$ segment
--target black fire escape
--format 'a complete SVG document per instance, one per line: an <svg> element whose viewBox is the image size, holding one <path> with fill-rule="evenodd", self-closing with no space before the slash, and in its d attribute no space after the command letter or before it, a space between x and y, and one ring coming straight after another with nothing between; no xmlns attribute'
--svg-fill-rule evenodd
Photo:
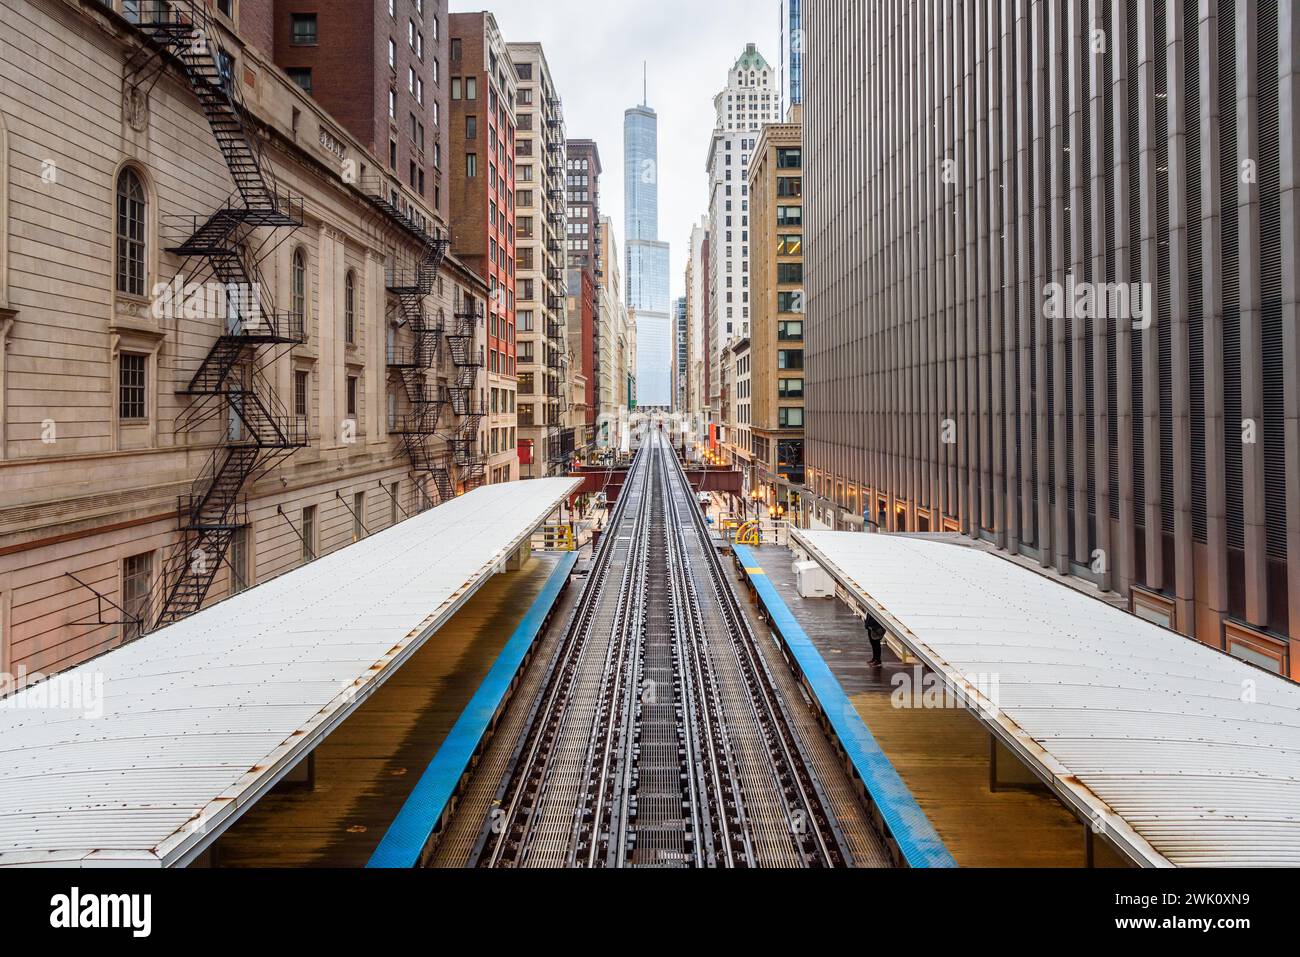
<svg viewBox="0 0 1300 957"><path fill-rule="evenodd" d="M552 97L546 112L545 132L548 154L546 171L549 185L546 195L548 236L547 250L550 261L546 271L548 293L546 297L547 315L544 344L548 396L559 400L554 405L547 403L546 460L548 475L566 471L574 451L574 431L565 424L572 398L572 382L570 378L566 331L564 327L565 301L567 294L567 273L565 165L565 133L561 104L559 97Z"/></svg>
<svg viewBox="0 0 1300 957"><path fill-rule="evenodd" d="M412 264L394 266L387 274L387 290L393 300L393 327L409 331L409 346L401 346L392 338L386 364L401 378L409 410L390 424L389 432L400 440L417 480L427 476L437 491L440 504L455 496L455 487L446 467L446 454L435 447L439 424L448 403L446 395L430 377L438 368L446 322L441 309L432 320L426 312L425 301L435 288L439 271L449 247L449 239L432 232L412 208L401 208L399 195L379 177L362 183L362 190L373 205L417 242L419 251Z"/></svg>
<svg viewBox="0 0 1300 957"><path fill-rule="evenodd" d="M552 319L547 321L547 342L545 346L547 371L548 391L551 397L558 399L558 403L548 407L547 434L547 455L548 473L565 472L575 450L574 430L565 426L565 418L569 411L571 399L571 381L568 373L569 361L565 349L566 338L562 322Z"/></svg>
<svg viewBox="0 0 1300 957"><path fill-rule="evenodd" d="M470 491L486 483L486 466L481 453L479 432L487 410L483 408L478 382L485 365L483 347L477 343L477 331L484 317L472 300L467 300L455 316L455 330L447 336L456 377L447 392L454 416L459 418L456 430L448 438L447 481L451 482L451 464L456 467L463 490Z"/></svg>
<svg viewBox="0 0 1300 957"><path fill-rule="evenodd" d="M181 241L167 251L186 260L180 273L190 284L208 282L223 291L223 330L182 392L192 401L176 428L182 433L215 422L223 439L179 506L182 538L159 580L163 593L156 627L175 623L200 609L236 534L248 525L244 490L308 441L306 419L286 413L265 371L278 356L304 341L303 315L276 311L262 279L259 262L303 224L302 203L277 190L271 170L263 160L260 139L246 126L246 110L227 55L217 44L204 2L141 2L136 26L151 42L127 63L132 75L157 74L158 64L167 58L177 63L200 103L236 188L227 202L209 215L180 217Z"/></svg>

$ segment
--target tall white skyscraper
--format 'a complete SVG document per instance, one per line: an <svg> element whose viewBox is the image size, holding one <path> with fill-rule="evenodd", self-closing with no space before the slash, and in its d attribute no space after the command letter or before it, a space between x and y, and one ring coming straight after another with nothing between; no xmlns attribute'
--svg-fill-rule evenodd
<svg viewBox="0 0 1300 957"><path fill-rule="evenodd" d="M751 297L749 265L749 210L748 179L749 163L762 126L780 121L780 95L774 70L751 42L730 70L726 86L715 98L716 119L707 160L710 183L709 227L710 239L708 291L710 306L710 405L715 413L720 410L721 353L736 339L749 337Z"/></svg>

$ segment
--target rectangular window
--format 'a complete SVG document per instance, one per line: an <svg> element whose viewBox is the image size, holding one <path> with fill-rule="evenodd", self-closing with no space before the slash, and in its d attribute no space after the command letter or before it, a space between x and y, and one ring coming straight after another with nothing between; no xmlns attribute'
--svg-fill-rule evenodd
<svg viewBox="0 0 1300 957"><path fill-rule="evenodd" d="M803 362L804 358L803 350L778 350L778 368L784 370L800 370L804 368Z"/></svg>
<svg viewBox="0 0 1300 957"><path fill-rule="evenodd" d="M803 280L803 267L802 263L796 262L791 263L778 263L777 268L777 282L780 284L801 284Z"/></svg>
<svg viewBox="0 0 1300 957"><path fill-rule="evenodd" d="M803 338L803 322L792 320L782 320L777 323L778 329L778 339L782 341L801 341Z"/></svg>
<svg viewBox="0 0 1300 957"><path fill-rule="evenodd" d="M777 225L780 227L802 227L802 206L778 206L777 211Z"/></svg>
<svg viewBox="0 0 1300 957"><path fill-rule="evenodd" d="M358 415L358 386L359 380L357 376L348 376L346 387L346 414L350 417L354 417Z"/></svg>
<svg viewBox="0 0 1300 957"><path fill-rule="evenodd" d="M299 417L306 417L309 413L309 372L302 370L297 370L294 374L294 403L295 415Z"/></svg>
<svg viewBox="0 0 1300 957"><path fill-rule="evenodd" d="M316 556L316 547L315 543L316 531L316 505L303 508L301 521L302 557L304 561L313 561Z"/></svg>
<svg viewBox="0 0 1300 957"><path fill-rule="evenodd" d="M780 169L802 169L801 148L783 148L777 150L777 167Z"/></svg>
<svg viewBox="0 0 1300 957"><path fill-rule="evenodd" d="M345 343L353 346L356 342L356 286L352 274L349 274L345 280Z"/></svg>
<svg viewBox="0 0 1300 957"><path fill-rule="evenodd" d="M802 428L804 424L803 408L781 408L779 411L779 424L781 428Z"/></svg>
<svg viewBox="0 0 1300 957"><path fill-rule="evenodd" d="M390 526L395 526L398 522L399 505L400 497L401 485L400 481L394 481L390 487L389 522Z"/></svg>
<svg viewBox="0 0 1300 957"><path fill-rule="evenodd" d="M802 198L802 177L778 177L777 182L777 196L783 198Z"/></svg>
<svg viewBox="0 0 1300 957"><path fill-rule="evenodd" d="M235 530L231 538L230 553L231 581L231 595L237 594L249 588L253 583L252 577L250 573L250 531L248 527L243 527Z"/></svg>
<svg viewBox="0 0 1300 957"><path fill-rule="evenodd" d="M802 399L804 396L804 379L795 379L781 378L778 383L778 392L779 398L786 399Z"/></svg>
<svg viewBox="0 0 1300 957"><path fill-rule="evenodd" d="M310 95L313 91L312 82L312 72L311 68L292 67L286 70L288 77L305 92Z"/></svg>
<svg viewBox="0 0 1300 957"><path fill-rule="evenodd" d="M146 375L147 369L147 355L135 353L120 353L119 358L119 418L123 421L139 422L148 420L146 401L147 397Z"/></svg>
<svg viewBox="0 0 1300 957"><path fill-rule="evenodd" d="M353 498L353 516L354 520L353 529L353 542L355 543L361 540L365 535L364 521L365 511L365 492L356 492Z"/></svg>
<svg viewBox="0 0 1300 957"><path fill-rule="evenodd" d="M784 313L791 313L802 314L804 311L804 295L802 291L794 292L778 292L778 311Z"/></svg>
<svg viewBox="0 0 1300 957"><path fill-rule="evenodd" d="M477 178L477 155L474 153L466 153L466 176L470 178Z"/></svg>
<svg viewBox="0 0 1300 957"><path fill-rule="evenodd" d="M787 234L778 237L777 250L777 256L798 256L802 255L802 238L801 234Z"/></svg>
<svg viewBox="0 0 1300 957"><path fill-rule="evenodd" d="M291 44L296 45L317 45L317 15L313 13L296 13L291 15Z"/></svg>
<svg viewBox="0 0 1300 957"><path fill-rule="evenodd" d="M152 612L151 601L153 556L151 552L125 558L122 567L123 595L122 607L131 621L124 625L123 641L130 641L139 637L149 627Z"/></svg>

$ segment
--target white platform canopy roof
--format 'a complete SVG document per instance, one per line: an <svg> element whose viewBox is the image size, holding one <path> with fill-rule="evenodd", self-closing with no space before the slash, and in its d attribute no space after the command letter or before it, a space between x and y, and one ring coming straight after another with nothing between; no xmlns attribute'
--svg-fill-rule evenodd
<svg viewBox="0 0 1300 957"><path fill-rule="evenodd" d="M95 709L41 706L54 687L31 686L0 703L0 865L107 866L165 866L188 863L394 673L535 531L580 482L566 478L483 487L49 680L71 686L91 686L102 679L102 716Z"/></svg>
<svg viewBox="0 0 1300 957"><path fill-rule="evenodd" d="M1139 863L1150 866L1300 866L1300 687L1127 613L986 551L949 542L887 535L799 531L793 542L826 568L864 606L874 610L900 642L972 704L972 711L1073 809Z"/></svg>

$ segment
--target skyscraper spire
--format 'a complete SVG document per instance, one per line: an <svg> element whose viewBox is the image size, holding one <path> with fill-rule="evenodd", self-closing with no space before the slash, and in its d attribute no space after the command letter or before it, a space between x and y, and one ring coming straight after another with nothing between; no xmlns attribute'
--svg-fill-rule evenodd
<svg viewBox="0 0 1300 957"><path fill-rule="evenodd" d="M643 106L648 107L648 61L643 61Z"/></svg>

